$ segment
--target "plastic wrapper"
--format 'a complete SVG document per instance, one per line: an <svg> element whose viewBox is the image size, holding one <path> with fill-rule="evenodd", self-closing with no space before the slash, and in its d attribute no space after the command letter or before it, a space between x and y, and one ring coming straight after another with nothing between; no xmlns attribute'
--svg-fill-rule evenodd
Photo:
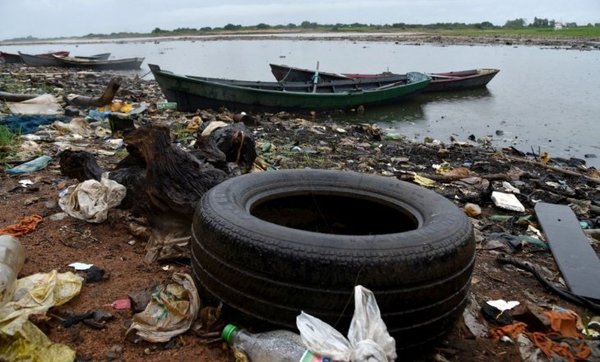
<svg viewBox="0 0 600 362"><path fill-rule="evenodd" d="M165 286L160 286L152 295L152 299L143 312L133 315L133 322L126 334L135 331L142 339L152 342L166 342L175 336L184 333L189 329L196 318L200 307L200 303L197 290L192 279L188 274L180 273L174 273L173 278L175 283L171 283Z"/></svg>
<svg viewBox="0 0 600 362"><path fill-rule="evenodd" d="M49 273L38 273L17 280L14 295L11 301L0 308L0 361L25 361L66 362L75 360L75 351L64 345L54 343L28 319L30 315L42 315L52 307L61 305L69 301L79 293L83 282L82 278L71 272L59 273L55 270Z"/></svg>
<svg viewBox="0 0 600 362"><path fill-rule="evenodd" d="M316 354L329 357L333 360L343 361L380 362L393 361L397 358L395 340L389 334L386 326L381 317L379 308L376 302L374 294L369 290L359 285L355 287L355 310L348 333L348 339L328 324L303 312L297 318L297 325L304 343L309 350Z"/></svg>

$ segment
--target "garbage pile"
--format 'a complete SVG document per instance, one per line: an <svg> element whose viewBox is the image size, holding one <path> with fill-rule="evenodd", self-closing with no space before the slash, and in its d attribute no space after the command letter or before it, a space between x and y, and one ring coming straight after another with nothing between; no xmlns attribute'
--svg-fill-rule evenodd
<svg viewBox="0 0 600 362"><path fill-rule="evenodd" d="M19 138L0 148L4 172L0 173L0 183L6 211L0 224L0 234L20 237L27 257L17 283L35 283L26 294L21 284L12 285L11 300L0 308L0 341L24 338L34 347L57 351L57 360L73 360L76 356L97 359L128 360L156 354L185 360L197 355L198 347L214 361L227 360L229 351L222 348L220 334L228 318L225 310L197 299L186 249L190 230L180 227L204 191L168 187L188 184L178 170L198 176L210 169L215 181L249 172L308 167L326 169L348 170L397 178L431 189L451 200L469 216L475 228L477 259L471 283L471 298L454 331L429 353L438 361L480 358L491 360L508 357L531 361L548 361L558 358L568 361L600 359L600 298L598 253L600 249L600 170L588 167L583 159L562 159L540 152L526 152L510 147L495 150L484 137L462 140L411 142L399 135L387 134L373 124L350 124L337 122L335 116L280 113L246 114L225 109L180 113L161 93L154 81L133 76L119 78L120 87L98 104L116 74L68 71L48 68L46 72L5 64L0 75L2 91L22 94L49 95L32 113L0 99L0 125L14 131L23 124ZM35 309L35 313L14 314L14 305L24 298L30 303L53 293L56 298ZM169 154L176 167L153 168L155 156ZM0 347L0 360L26 355L27 351Z"/></svg>

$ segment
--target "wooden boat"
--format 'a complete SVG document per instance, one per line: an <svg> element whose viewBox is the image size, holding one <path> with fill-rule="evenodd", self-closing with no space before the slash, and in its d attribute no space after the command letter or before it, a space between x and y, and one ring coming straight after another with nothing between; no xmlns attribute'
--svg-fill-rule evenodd
<svg viewBox="0 0 600 362"><path fill-rule="evenodd" d="M111 54L110 52L106 53L102 53L88 56L75 56L75 58L79 59L98 60L108 60Z"/></svg>
<svg viewBox="0 0 600 362"><path fill-rule="evenodd" d="M359 106L367 106L398 102L402 99L418 93L430 83L430 77L422 73L413 72L383 79L356 80L348 79L317 84L310 82L259 82L181 75L163 70L157 65L149 64L150 69L168 101L176 102L180 111L193 111L203 108L218 108L224 106L234 109L249 110L324 110L347 109Z"/></svg>
<svg viewBox="0 0 600 362"><path fill-rule="evenodd" d="M19 55L17 54L10 53L4 52L0 52L0 58L2 58L3 59L5 63L23 63L23 61Z"/></svg>
<svg viewBox="0 0 600 362"><path fill-rule="evenodd" d="M423 92L429 92L448 91L468 89L486 86L499 71L498 69L483 68L470 70L436 73L430 73L428 74L432 79L429 85ZM270 64L271 70L277 80L300 81L307 81L313 79L316 72L312 70L287 66L283 65ZM318 75L320 80L325 82L334 80L353 79L360 79L379 78L392 75L395 73L388 72L373 74L347 73L331 73L318 71Z"/></svg>
<svg viewBox="0 0 600 362"><path fill-rule="evenodd" d="M24 61L21 56L21 53L15 54L3 52L0 52L0 57L3 58L6 63L24 63ZM68 56L70 52L66 51L56 51L58 52L53 52L37 54L36 56L51 57L54 55L59 56Z"/></svg>
<svg viewBox="0 0 600 362"><path fill-rule="evenodd" d="M59 62L59 66L71 68L81 68L99 70L132 70L139 69L145 58L126 58L110 60L81 59L74 57L53 57Z"/></svg>
<svg viewBox="0 0 600 362"><path fill-rule="evenodd" d="M63 58L68 56L69 52L63 52L67 54L43 54L35 55L27 54L19 52L23 62L31 66L62 66L61 62L56 58ZM75 56L74 59L87 60L105 60L109 58L112 53L104 53L88 56Z"/></svg>

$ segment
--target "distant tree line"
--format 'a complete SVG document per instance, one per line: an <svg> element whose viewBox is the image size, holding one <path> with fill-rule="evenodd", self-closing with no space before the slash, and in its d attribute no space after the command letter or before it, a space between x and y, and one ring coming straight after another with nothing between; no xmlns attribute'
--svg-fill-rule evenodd
<svg viewBox="0 0 600 362"><path fill-rule="evenodd" d="M192 35L223 32L244 32L278 30L305 30L326 32L331 31L335 32L356 31L370 32L377 31L392 31L408 29L454 30L469 29L478 30L532 28L554 28L558 23L554 20L535 17L532 23L528 24L526 20L522 18L507 21L503 26L497 26L488 21L477 23L458 23L408 24L402 22L382 25L359 23L344 24L340 23L332 24L321 24L314 22L304 21L297 25L293 23L276 25L270 25L265 23L249 26L229 23L222 27L202 27L198 28L182 27L171 30L167 30L156 27L150 33L120 32L105 34L98 34L90 33L81 38L117 38L140 37L151 35L155 36ZM10 40L19 41L24 40L28 41L41 40L35 37L28 36ZM566 28L576 28L579 26L574 22L559 24ZM589 24L584 27L600 27L600 23Z"/></svg>
<svg viewBox="0 0 600 362"><path fill-rule="evenodd" d="M559 25L569 28L577 28L578 26L575 22L571 22L563 24L557 22L553 19L539 18L535 17L533 22L527 25L526 20L522 18L518 18L513 20L508 20L503 27L508 28L522 28L526 27L535 28L554 28ZM586 25L589 27L600 26L599 22L593 25L591 23Z"/></svg>

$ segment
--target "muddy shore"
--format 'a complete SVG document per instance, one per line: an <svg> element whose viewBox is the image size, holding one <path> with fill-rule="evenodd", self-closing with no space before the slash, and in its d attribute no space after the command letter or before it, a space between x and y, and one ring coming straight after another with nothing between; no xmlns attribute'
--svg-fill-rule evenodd
<svg viewBox="0 0 600 362"><path fill-rule="evenodd" d="M439 32L416 32L412 31L388 33L344 33L274 32L247 33L230 33L203 35L191 35L151 37L119 38L115 39L95 38L70 38L51 40L29 41L0 41L0 46L48 44L66 44L146 42L163 41L216 41L245 39L250 40L280 39L291 40L335 40L393 42L405 44L433 44L445 46L454 45L524 45L585 50L600 50L600 37L533 36L507 35L503 36L491 35L450 35Z"/></svg>
<svg viewBox="0 0 600 362"><path fill-rule="evenodd" d="M510 265L499 264L497 257L503 253L536 265L547 279L566 289L555 260L542 237L534 233L541 228L535 218L534 206L539 201L570 206L588 231L589 241L598 254L600 247L595 230L600 228L600 171L586 166L583 159L545 159L543 155L527 154L515 149L494 149L484 140L427 140L417 143L406 140L400 135L387 135L373 125L335 122L325 115L281 113L250 114L248 125L255 140L260 168L266 170L305 168L345 170L396 178L426 187L442 195L469 214L474 225L477 245L476 263L470 287L472 298L465 315L438 345L418 359L425 361L517 361L526 357L515 338L500 340L497 333L498 326L485 318L480 309L487 301L498 299L519 301L521 305L512 313L515 321L525 321L528 332L550 333L550 328L543 320L543 311L561 308L574 310L585 326L598 313L548 291L529 273ZM165 343L153 343L124 336L134 314L132 310L113 310L111 303L157 283L168 283L175 272L191 273L191 267L185 260L145 263L147 236L136 234L131 224L138 221L125 210L112 209L106 222L95 224L62 215L58 202L60 192L78 181L61 175L57 156L63 149L86 150L94 154L103 168L111 169L127 155L118 134L112 134L107 120L100 121L89 118L92 108L81 107L75 117L60 118L64 124L83 118L88 125L82 130L51 122L5 154L4 168L17 165L42 154L53 158L45 169L18 176L0 172L0 186L3 210L0 226L15 224L24 217L36 214L43 218L36 228L20 238L26 250L26 261L20 277L37 273L74 271L67 265L73 262L93 263L106 271L105 277L98 283L86 283L77 297L43 317L35 318L36 325L54 342L64 344L75 350L79 361L230 361L232 357L226 345L213 334L190 330ZM175 144L189 150L195 138L193 124L199 120L232 122L238 113L223 109L185 113L156 107L165 100L155 81L126 75L115 98L134 106L145 103L149 106L135 122L136 126L161 124L169 127ZM108 72L77 72L54 68L32 68L16 65L0 64L0 90L18 93L51 93L59 99L70 93L92 96L98 95L115 75ZM65 328L60 318L84 313L91 310L104 310L115 317L98 330L81 323ZM513 192L525 209L522 213L497 207L491 198L492 191ZM591 41L576 42L560 39L553 42L514 38L513 43L545 46L588 47ZM506 44L506 39L491 40L468 37L442 40L441 44ZM410 39L389 41L436 42L436 37L412 35ZM598 353L598 342L582 336L575 341L589 344L593 353ZM9 115L6 106L0 103L0 117ZM222 315L216 327L228 321L228 315ZM26 179L33 183L25 188L18 182ZM480 212L473 212L468 204L478 205ZM367 40L381 41L378 35Z"/></svg>

